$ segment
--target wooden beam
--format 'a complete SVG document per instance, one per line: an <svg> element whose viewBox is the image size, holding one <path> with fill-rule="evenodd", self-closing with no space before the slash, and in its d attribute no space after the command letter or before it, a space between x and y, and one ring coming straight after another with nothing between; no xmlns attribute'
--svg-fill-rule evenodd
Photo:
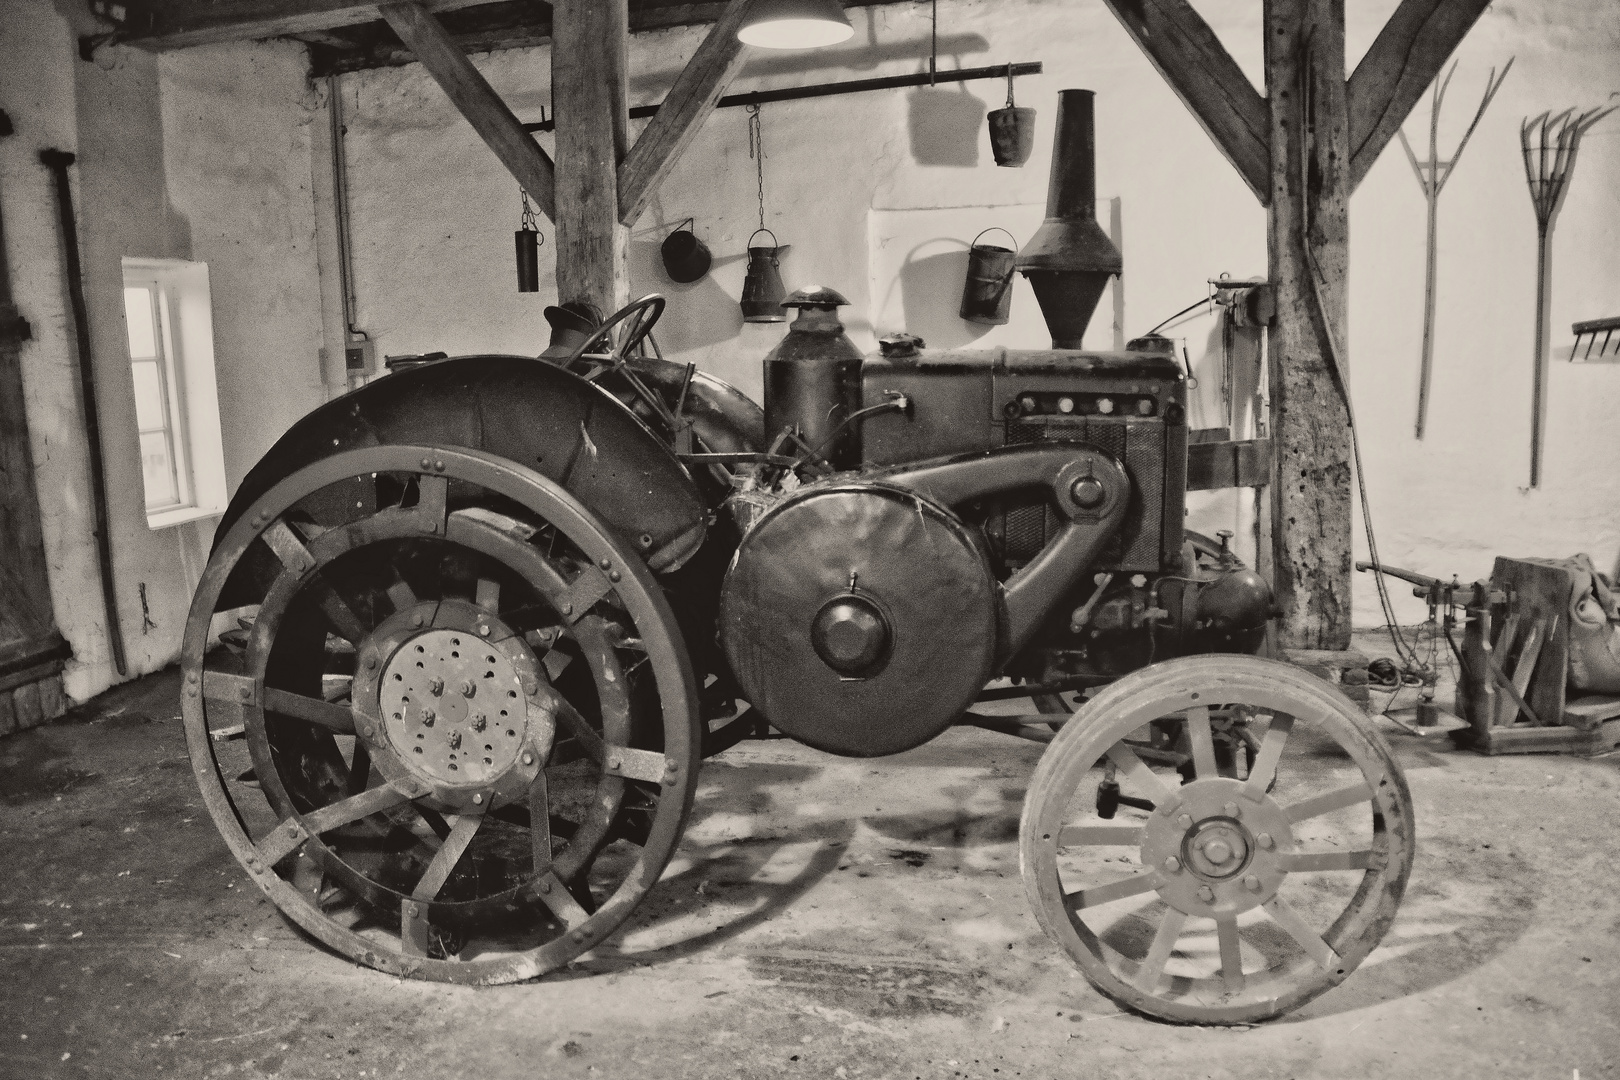
<svg viewBox="0 0 1620 1080"><path fill-rule="evenodd" d="M378 9L385 20L408 45L466 119L527 192L539 210L555 220L555 170L552 162L436 19L418 1L383 5Z"/></svg>
<svg viewBox="0 0 1620 1080"><path fill-rule="evenodd" d="M556 228L557 286L559 302L589 302L608 315L628 300L628 230L620 223L617 172L628 151L627 60L628 30L628 0L557 0L553 5L552 99L556 120Z"/></svg>
<svg viewBox="0 0 1620 1080"><path fill-rule="evenodd" d="M1264 0L1264 25L1273 171L1268 212L1269 277L1276 288L1276 316L1268 330L1272 440L1276 459L1272 514L1275 585L1282 610L1280 644L1287 648L1346 649L1350 642L1353 480L1350 429L1338 372L1346 373L1349 167L1344 50L1344 0Z"/></svg>
<svg viewBox="0 0 1620 1080"><path fill-rule="evenodd" d="M1271 158L1266 101L1254 88L1211 29L1186 0L1104 0L1110 9L1264 205L1269 198Z"/></svg>
<svg viewBox="0 0 1620 1080"><path fill-rule="evenodd" d="M737 34L752 0L731 0L676 80L658 110L618 169L619 220L627 227L633 226L702 126L723 93L745 63L746 51Z"/></svg>
<svg viewBox="0 0 1620 1080"><path fill-rule="evenodd" d="M152 29L123 38L121 42L155 52L192 46L326 31L382 18L378 3L356 3L352 0L228 0L222 3L192 3L169 5L156 9ZM454 11L485 4L491 0L418 0L430 12Z"/></svg>
<svg viewBox="0 0 1620 1080"><path fill-rule="evenodd" d="M1350 76L1348 87L1349 135L1351 156L1350 187L1353 192L1406 119L1414 105L1491 0L1403 0Z"/></svg>

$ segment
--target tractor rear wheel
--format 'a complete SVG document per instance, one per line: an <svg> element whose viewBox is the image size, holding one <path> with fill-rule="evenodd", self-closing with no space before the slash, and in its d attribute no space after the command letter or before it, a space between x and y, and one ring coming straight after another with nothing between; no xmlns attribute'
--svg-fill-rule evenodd
<svg viewBox="0 0 1620 1080"><path fill-rule="evenodd" d="M568 492L531 469L482 452L436 447L382 446L337 453L286 478L245 511L217 545L193 603L183 648L183 712L191 757L207 808L239 863L285 914L332 949L393 975L478 984L512 982L551 972L596 945L620 926L661 875L679 840L695 792L699 734L695 681L673 615L647 566ZM210 647L222 615L242 622L238 655ZM222 610L227 579L238 601L245 587L258 602Z"/></svg>
<svg viewBox="0 0 1620 1080"><path fill-rule="evenodd" d="M1172 1021L1207 1024L1248 1023L1281 1015L1342 982L1380 942L1395 916L1415 855L1411 797L1393 753L1358 708L1333 687L1291 666L1254 657L1223 655L1176 659L1142 669L1100 691L1058 732L1034 773L1021 820L1020 857L1026 893L1042 926L1100 991L1134 1010ZM1177 774L1181 754L1165 752L1153 729L1182 728L1192 761L1190 781ZM1256 755L1230 751L1257 737Z"/></svg>

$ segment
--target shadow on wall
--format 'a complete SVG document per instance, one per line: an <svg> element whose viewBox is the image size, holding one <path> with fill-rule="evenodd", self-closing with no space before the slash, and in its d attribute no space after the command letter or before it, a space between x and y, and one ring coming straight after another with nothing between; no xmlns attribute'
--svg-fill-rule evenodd
<svg viewBox="0 0 1620 1080"><path fill-rule="evenodd" d="M661 257L662 232L646 240L632 240L628 247L628 272L631 282L646 283L640 290L661 293L670 301L656 331L660 346L666 353L707 347L737 337L743 325L742 312L737 299L726 292L713 276L715 270L746 258L744 254L714 257L709 273L689 284L676 283L669 277Z"/></svg>
<svg viewBox="0 0 1620 1080"><path fill-rule="evenodd" d="M919 88L908 95L909 126L912 157L918 165L970 168L978 166L980 136L987 110L985 103L968 91L966 83L958 83L958 90L935 87Z"/></svg>
<svg viewBox="0 0 1620 1080"><path fill-rule="evenodd" d="M890 288L900 288L905 329L922 338L930 349L951 349L970 344L991 330L991 326L962 320L958 313L969 262L968 247L957 238L939 237L917 244L907 256ZM918 252L941 243L963 244L960 250L948 250L918 257ZM877 310L887 309L888 300L886 296Z"/></svg>

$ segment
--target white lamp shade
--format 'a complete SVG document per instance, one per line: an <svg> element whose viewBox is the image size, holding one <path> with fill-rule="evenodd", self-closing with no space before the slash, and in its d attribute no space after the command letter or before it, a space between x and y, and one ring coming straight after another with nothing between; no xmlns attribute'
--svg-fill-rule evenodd
<svg viewBox="0 0 1620 1080"><path fill-rule="evenodd" d="M746 44L769 49L807 49L837 44L850 38L854 31L838 0L756 0L751 13L738 32L739 39Z"/></svg>

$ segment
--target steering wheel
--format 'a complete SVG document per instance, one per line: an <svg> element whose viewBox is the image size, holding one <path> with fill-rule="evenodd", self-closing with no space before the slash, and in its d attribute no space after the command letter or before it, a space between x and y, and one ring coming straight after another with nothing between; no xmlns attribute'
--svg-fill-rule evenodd
<svg viewBox="0 0 1620 1080"><path fill-rule="evenodd" d="M611 342L610 332L621 323L628 322L626 332L618 345L609 349L607 353L594 355L593 359L604 359L611 368L619 368L648 335L661 316L667 302L662 295L654 293L638 299L616 312L593 331L560 365L569 370L596 345L606 339Z"/></svg>

